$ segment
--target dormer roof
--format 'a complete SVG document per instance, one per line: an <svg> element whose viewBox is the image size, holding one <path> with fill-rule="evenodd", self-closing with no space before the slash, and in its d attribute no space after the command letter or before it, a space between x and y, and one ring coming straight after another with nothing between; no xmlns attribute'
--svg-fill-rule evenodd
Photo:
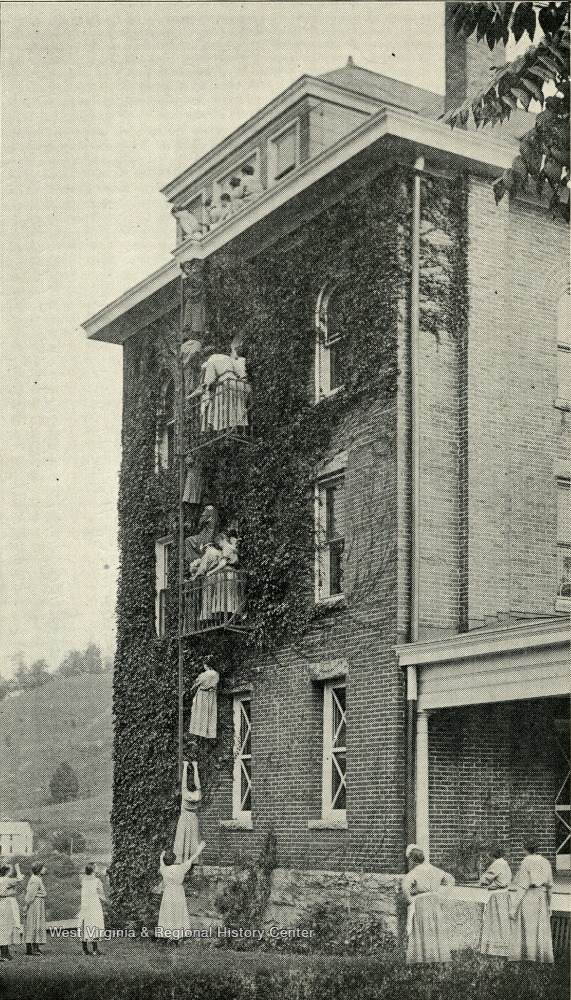
<svg viewBox="0 0 571 1000"><path fill-rule="evenodd" d="M350 92L368 97L382 104L418 113L426 117L437 117L444 112L444 96L377 73L355 65L350 58L346 66L320 75L318 79L346 90Z"/></svg>

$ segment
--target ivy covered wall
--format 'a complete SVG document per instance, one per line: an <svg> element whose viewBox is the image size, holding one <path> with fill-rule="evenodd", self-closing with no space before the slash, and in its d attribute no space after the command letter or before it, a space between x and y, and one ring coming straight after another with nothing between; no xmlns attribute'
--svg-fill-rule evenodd
<svg viewBox="0 0 571 1000"><path fill-rule="evenodd" d="M254 392L254 445L220 444L209 453L208 488L223 517L239 518L242 563L248 572L248 618L241 633L215 633L187 642L185 673L187 717L190 706L190 685L203 654L213 652L221 673L221 692L248 680L261 692L256 803L263 817L293 830L283 794L272 778L280 768L294 784L293 756L301 784L292 795L302 810L305 839L278 840L279 862L350 867L396 865L401 847L402 804L403 684L390 649L396 640L397 338L406 308L409 259L410 181L396 169L374 179L288 236L282 237L252 260L243 260L227 248L207 261L207 313L211 341L226 352L234 335L243 330L248 369ZM172 314L149 326L125 344L123 451L119 506L121 557L115 685L115 757L112 884L116 905L126 913L136 913L155 882L160 850L172 843L179 807L177 796L177 686L176 595L168 610L166 638L155 637L155 539L168 534L177 515L178 477L175 471L155 472L156 416L164 370L164 342L178 323ZM319 697L307 678L312 662L342 655L345 650L357 663L351 688L355 749L363 764L355 775L355 833L332 844L326 833L308 841L306 817L313 818L319 781L319 746L303 738L308 726L319 732ZM319 464L342 449L348 450L347 606L317 618L313 597L314 550L313 485ZM322 285L343 277L341 305L351 344L345 389L314 405L315 301ZM219 862L240 846L231 832L219 832L217 821L228 798L232 759L230 721L225 706L221 712L220 740L199 762L207 792L201 825L207 844L204 862ZM269 715L280 699L287 708L287 735ZM450 296L448 263L442 281ZM438 274L429 294L438 296ZM446 262L454 250L447 244Z"/></svg>

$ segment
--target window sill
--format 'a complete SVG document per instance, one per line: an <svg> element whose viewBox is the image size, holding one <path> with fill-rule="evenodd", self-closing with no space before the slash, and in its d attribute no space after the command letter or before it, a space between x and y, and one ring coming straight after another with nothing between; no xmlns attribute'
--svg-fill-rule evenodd
<svg viewBox="0 0 571 1000"><path fill-rule="evenodd" d="M554 402L554 408L569 412L571 409L571 402L567 400L561 398L557 398Z"/></svg>
<svg viewBox="0 0 571 1000"><path fill-rule="evenodd" d="M345 390L345 385L342 385L328 391L321 390L319 396L315 400L315 405L318 405L319 403L332 398L341 392Z"/></svg>
<svg viewBox="0 0 571 1000"><path fill-rule="evenodd" d="M240 819L232 819L228 820L219 820L219 827L227 829L246 830L252 831L253 827L252 820Z"/></svg>
<svg viewBox="0 0 571 1000"><path fill-rule="evenodd" d="M348 830L348 825L347 820L321 819L316 820L308 820L308 829L342 830Z"/></svg>
<svg viewBox="0 0 571 1000"><path fill-rule="evenodd" d="M347 603L345 595L341 594L329 598L325 598L315 602L314 613L314 617L318 618L338 609L341 610L347 607Z"/></svg>
<svg viewBox="0 0 571 1000"><path fill-rule="evenodd" d="M555 612L564 612L568 613L571 609L571 597L560 597L555 600Z"/></svg>

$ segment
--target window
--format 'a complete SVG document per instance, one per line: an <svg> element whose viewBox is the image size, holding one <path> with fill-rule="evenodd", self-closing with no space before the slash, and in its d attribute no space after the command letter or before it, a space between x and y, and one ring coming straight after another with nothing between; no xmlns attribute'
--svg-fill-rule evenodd
<svg viewBox="0 0 571 1000"><path fill-rule="evenodd" d="M557 522L558 588L557 597L571 599L571 479L560 478L557 482Z"/></svg>
<svg viewBox="0 0 571 1000"><path fill-rule="evenodd" d="M343 386L346 380L349 355L349 340L341 306L341 289L339 285L325 285L320 292L317 300L315 317L316 331L316 397L317 401L324 396L330 395Z"/></svg>
<svg viewBox="0 0 571 1000"><path fill-rule="evenodd" d="M299 157L299 123L297 120L279 134L270 140L268 152L269 156L269 177L278 180L293 170L298 165Z"/></svg>
<svg viewBox="0 0 571 1000"><path fill-rule="evenodd" d="M163 388L157 422L156 471L167 469L173 466L175 458L175 388L173 379L169 377Z"/></svg>
<svg viewBox="0 0 571 1000"><path fill-rule="evenodd" d="M171 586L173 543L172 537L158 540L155 545L156 581L155 614L155 626L157 636L162 637L166 634L166 608L167 594Z"/></svg>
<svg viewBox="0 0 571 1000"><path fill-rule="evenodd" d="M557 399L562 402L571 402L571 297L568 292L561 296L558 303L557 324Z"/></svg>
<svg viewBox="0 0 571 1000"><path fill-rule="evenodd" d="M323 722L323 773L322 818L344 822L346 818L346 683L338 680L329 682L324 685Z"/></svg>
<svg viewBox="0 0 571 1000"><path fill-rule="evenodd" d="M320 481L316 488L316 520L317 542L316 587L316 600L321 601L343 595L343 562L345 535L345 476L341 473Z"/></svg>
<svg viewBox="0 0 571 1000"><path fill-rule="evenodd" d="M251 701L249 695L239 695L234 697L234 760L233 783L233 820L250 822L251 818L252 800L251 739Z"/></svg>

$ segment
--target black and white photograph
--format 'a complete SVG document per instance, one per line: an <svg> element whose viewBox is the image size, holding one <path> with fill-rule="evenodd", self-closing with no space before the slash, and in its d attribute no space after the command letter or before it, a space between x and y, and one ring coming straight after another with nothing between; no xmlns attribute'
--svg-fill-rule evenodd
<svg viewBox="0 0 571 1000"><path fill-rule="evenodd" d="M13 1000L568 1000L571 918L570 655L571 569L570 51L569 0L498 2L299 2L216 0L77 2L10 0L2 4L2 202L0 723L0 994Z"/></svg>

